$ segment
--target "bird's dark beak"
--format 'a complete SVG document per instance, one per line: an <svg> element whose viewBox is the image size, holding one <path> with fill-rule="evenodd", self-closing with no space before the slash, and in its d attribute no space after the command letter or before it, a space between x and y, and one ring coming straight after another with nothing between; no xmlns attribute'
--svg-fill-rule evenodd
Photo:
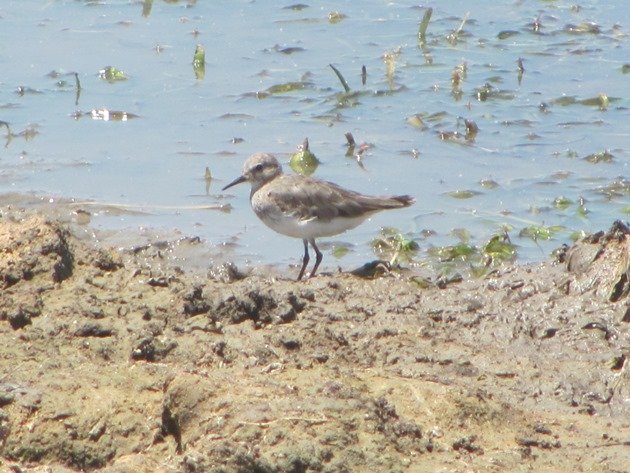
<svg viewBox="0 0 630 473"><path fill-rule="evenodd" d="M229 184L225 186L222 190L224 191L229 188L241 183L247 181L247 178L244 176L240 176Z"/></svg>

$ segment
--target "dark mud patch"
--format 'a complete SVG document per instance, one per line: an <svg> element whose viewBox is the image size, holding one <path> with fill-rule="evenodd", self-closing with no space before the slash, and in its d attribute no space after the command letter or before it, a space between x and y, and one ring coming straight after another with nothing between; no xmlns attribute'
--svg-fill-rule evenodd
<svg viewBox="0 0 630 473"><path fill-rule="evenodd" d="M63 224L34 214L5 211L0 219L0 450L2 471L209 472L312 472L450 470L625 471L630 433L628 351L630 231L619 221L609 231L589 237L562 253L562 261L530 266L507 266L485 278L420 289L404 275L389 274L370 281L347 274L325 275L300 283L272 275L239 278L203 277L155 262L143 251L122 254L78 240Z"/></svg>

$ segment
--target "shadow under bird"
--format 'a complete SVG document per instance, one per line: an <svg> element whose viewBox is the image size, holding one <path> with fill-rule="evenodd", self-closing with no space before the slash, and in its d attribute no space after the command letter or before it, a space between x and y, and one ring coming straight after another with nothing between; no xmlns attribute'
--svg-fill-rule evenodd
<svg viewBox="0 0 630 473"><path fill-rule="evenodd" d="M373 214L382 210L408 207L416 201L410 195L392 196L369 196L345 189L333 183L299 175L284 175L280 164L273 155L265 153L257 153L250 156L244 164L242 175L223 188L225 190L240 183L247 182L251 184L250 200L253 210L263 223L278 233L303 240L304 252L302 266L297 279L302 279L309 260L308 244L316 253L316 261L309 277L314 276L322 260L323 256L316 244L315 239L339 234L356 227Z"/></svg>

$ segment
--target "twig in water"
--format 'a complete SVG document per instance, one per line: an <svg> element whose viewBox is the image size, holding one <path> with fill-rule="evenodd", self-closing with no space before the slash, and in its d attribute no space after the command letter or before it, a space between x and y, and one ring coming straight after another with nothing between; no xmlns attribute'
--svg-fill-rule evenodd
<svg viewBox="0 0 630 473"><path fill-rule="evenodd" d="M447 36L447 40L452 44L456 43L459 35L462 31L465 25L470 14L470 12L467 12L458 28Z"/></svg>

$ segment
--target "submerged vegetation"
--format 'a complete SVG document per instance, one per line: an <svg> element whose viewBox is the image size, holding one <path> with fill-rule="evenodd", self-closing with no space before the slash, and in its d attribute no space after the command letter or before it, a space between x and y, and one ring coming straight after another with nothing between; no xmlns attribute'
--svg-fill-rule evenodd
<svg viewBox="0 0 630 473"><path fill-rule="evenodd" d="M501 264L514 261L517 256L517 247L510 239L507 228L500 233L491 236L489 240L479 245L472 244L470 233L464 229L457 229L452 233L461 241L455 245L437 246L429 246L426 251L426 256L421 255L422 241L415 239L413 234L404 234L394 228L382 228L379 236L372 241L372 245L374 252L379 259L385 260L390 268L400 264L422 266L431 266L435 273L441 276L452 276L456 274L477 277L484 276Z"/></svg>
<svg viewBox="0 0 630 473"><path fill-rule="evenodd" d="M123 71L115 67L111 66L107 66L99 71L99 77L102 79L112 83L114 82L127 80L128 78L127 74Z"/></svg>

